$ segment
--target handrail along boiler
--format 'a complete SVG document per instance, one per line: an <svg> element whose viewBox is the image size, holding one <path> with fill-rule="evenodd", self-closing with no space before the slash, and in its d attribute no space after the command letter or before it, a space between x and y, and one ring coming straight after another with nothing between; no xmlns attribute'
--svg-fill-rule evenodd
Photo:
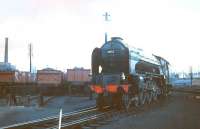
<svg viewBox="0 0 200 129"><path fill-rule="evenodd" d="M133 48L129 47L123 43L123 39L119 37L112 37L111 40L103 44L101 48L95 48L92 53L92 82L91 89L97 96L96 100L98 108L104 105L120 106L124 106L127 108L134 104L136 106L139 104L143 104L147 102L149 103L154 100L156 100L158 96L162 95L166 95L168 91L169 77L169 62L163 58L159 56L153 55L146 55L141 49Z"/></svg>

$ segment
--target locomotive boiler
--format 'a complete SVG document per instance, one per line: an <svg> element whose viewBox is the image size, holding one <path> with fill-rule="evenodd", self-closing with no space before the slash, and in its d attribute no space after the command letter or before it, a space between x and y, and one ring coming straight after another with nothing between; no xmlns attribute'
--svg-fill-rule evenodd
<svg viewBox="0 0 200 129"><path fill-rule="evenodd" d="M120 107L124 107L128 109L133 106L142 105L146 103L150 103L153 101L157 100L158 97L167 95L168 90L169 78L169 62L162 57L150 54L145 54L143 50L135 48L129 47L123 43L123 39L119 37L112 37L111 40L103 44L101 48L95 48L92 53L92 81L91 90L95 93L96 97L96 103L99 108L101 108L105 105Z"/></svg>

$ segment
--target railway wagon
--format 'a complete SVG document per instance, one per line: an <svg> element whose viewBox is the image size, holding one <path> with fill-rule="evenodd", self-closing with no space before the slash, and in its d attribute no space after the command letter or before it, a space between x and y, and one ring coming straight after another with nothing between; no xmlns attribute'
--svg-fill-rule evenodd
<svg viewBox="0 0 200 129"><path fill-rule="evenodd" d="M30 72L16 71L0 71L0 83L5 85L7 84L11 84L22 83L20 84L25 83L31 83L35 81L34 79L34 75L33 77Z"/></svg>
<svg viewBox="0 0 200 129"><path fill-rule="evenodd" d="M65 94L66 90L65 92L66 89L64 89L63 84L63 72L61 71L50 68L44 68L46 69L38 70L37 73L37 86L39 90L39 93L45 95L60 95Z"/></svg>
<svg viewBox="0 0 200 129"><path fill-rule="evenodd" d="M0 83L11 83L17 81L17 77L18 73L17 71L0 71Z"/></svg>
<svg viewBox="0 0 200 129"><path fill-rule="evenodd" d="M6 95L11 93L19 95L28 94L29 94L35 91L35 81L33 76L28 72L12 71L0 71L0 96L6 96Z"/></svg>
<svg viewBox="0 0 200 129"><path fill-rule="evenodd" d="M67 80L67 81L71 82L75 82L73 83L77 82L84 83L85 82L89 82L91 79L90 75L89 77L90 71L90 69L79 68L75 68L73 69L67 69L67 78L66 76Z"/></svg>
<svg viewBox="0 0 200 129"><path fill-rule="evenodd" d="M35 81L35 75L30 73L31 72L24 71L20 71L16 73L16 77L15 82L18 83L26 83L26 84L30 83L34 83Z"/></svg>
<svg viewBox="0 0 200 129"><path fill-rule="evenodd" d="M9 86L10 86L15 82L16 78L16 73L17 75L16 71L0 71L0 96L6 96L8 94L9 90Z"/></svg>
<svg viewBox="0 0 200 129"><path fill-rule="evenodd" d="M44 85L52 85L57 86L61 84L62 84L63 80L63 72L59 71L60 70L55 70L51 68L44 68L46 69L38 70L37 73L37 84L42 86L42 85L46 86Z"/></svg>
<svg viewBox="0 0 200 129"><path fill-rule="evenodd" d="M154 55L145 53L143 50L132 47L125 45L122 38L118 37L114 37L110 40L103 44L101 48L95 48L92 53L92 80L91 89L96 95L96 103L99 108L102 108L102 106L107 105L121 107L128 109L131 107L145 104L146 103L150 103L154 100L157 100L158 97L167 95L168 91L169 77L169 62L163 58L159 56Z"/></svg>
<svg viewBox="0 0 200 129"><path fill-rule="evenodd" d="M70 82L72 92L76 92L80 93L82 92L87 93L89 92L89 88L88 85L91 80L91 77L89 75L91 70L89 69L79 68L75 67L74 69L67 69L66 79L69 84Z"/></svg>

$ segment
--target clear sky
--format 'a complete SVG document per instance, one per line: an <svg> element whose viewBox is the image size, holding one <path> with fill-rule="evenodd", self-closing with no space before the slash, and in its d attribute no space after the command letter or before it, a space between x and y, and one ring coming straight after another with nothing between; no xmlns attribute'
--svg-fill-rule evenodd
<svg viewBox="0 0 200 129"><path fill-rule="evenodd" d="M136 47L141 48L145 51L149 51L166 58L177 71L189 71L189 66L200 67L200 46L200 0L0 0L0 61L3 61L4 53L4 38L9 37L9 62L17 66L18 69L23 70L29 70L28 46L29 42L33 44L33 64L38 70L47 66L62 70L76 66L81 67L90 68L91 60L91 53L94 47L100 47L104 41L104 32L107 31L109 37L116 36L122 37L127 44ZM102 15L107 11L111 15L109 23L105 23Z"/></svg>

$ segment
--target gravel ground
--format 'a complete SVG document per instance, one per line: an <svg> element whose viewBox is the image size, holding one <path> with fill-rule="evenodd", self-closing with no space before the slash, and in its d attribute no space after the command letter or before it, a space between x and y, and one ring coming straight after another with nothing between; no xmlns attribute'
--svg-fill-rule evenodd
<svg viewBox="0 0 200 129"><path fill-rule="evenodd" d="M114 118L112 122L107 125L98 128L101 129L200 129L200 99L193 99L195 98L193 95L184 93L172 93L170 97L169 98L162 101L163 102L158 102L147 107L148 106L145 107L141 110L132 115L126 117L118 118Z"/></svg>
<svg viewBox="0 0 200 129"><path fill-rule="evenodd" d="M66 96L62 97L57 97L51 100L50 101L48 104L43 107L36 107L38 106L30 107L17 106L9 107L6 106L0 107L0 127L18 123L33 120L38 119L44 117L55 115L58 115L59 113L60 108L62 108L63 112L63 113L68 112L70 112L79 109L95 105L95 101L93 100L89 100L89 98L87 97L73 97Z"/></svg>

